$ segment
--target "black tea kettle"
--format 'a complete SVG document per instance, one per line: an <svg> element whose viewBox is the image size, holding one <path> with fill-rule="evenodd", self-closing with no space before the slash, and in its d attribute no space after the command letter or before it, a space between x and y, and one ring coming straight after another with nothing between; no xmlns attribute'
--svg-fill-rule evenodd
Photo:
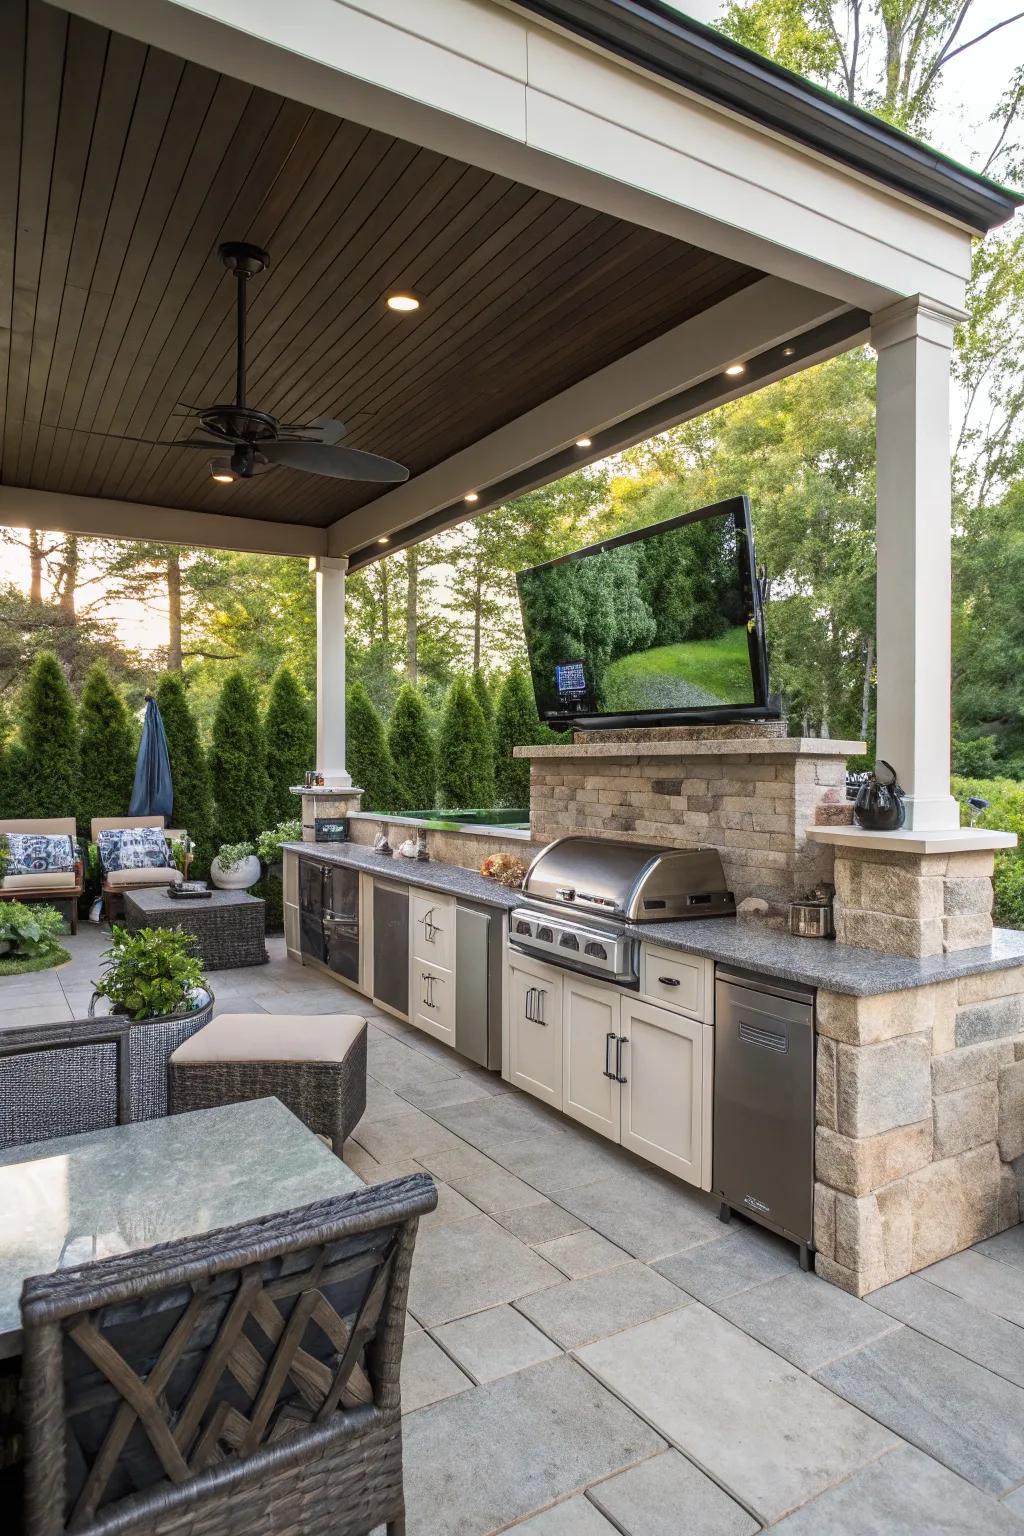
<svg viewBox="0 0 1024 1536"><path fill-rule="evenodd" d="M874 771L862 785L857 795L854 808L854 816L857 824L866 830L875 831L890 831L899 829L903 825L905 818L904 794L897 781L895 770L884 760L878 760Z"/></svg>

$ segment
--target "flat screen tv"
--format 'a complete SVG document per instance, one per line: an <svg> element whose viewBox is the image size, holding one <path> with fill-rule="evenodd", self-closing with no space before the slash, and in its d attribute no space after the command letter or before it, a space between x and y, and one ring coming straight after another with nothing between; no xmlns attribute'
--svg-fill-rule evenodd
<svg viewBox="0 0 1024 1536"><path fill-rule="evenodd" d="M730 721L780 715L779 701L770 697L761 607L747 497L737 497L608 540L519 573L516 577L538 713L543 721L559 728Z"/></svg>

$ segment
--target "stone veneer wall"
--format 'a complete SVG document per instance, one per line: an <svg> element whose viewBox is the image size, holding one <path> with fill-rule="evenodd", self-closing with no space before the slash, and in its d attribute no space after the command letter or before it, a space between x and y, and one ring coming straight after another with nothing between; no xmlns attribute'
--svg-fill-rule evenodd
<svg viewBox="0 0 1024 1536"><path fill-rule="evenodd" d="M834 867L836 934L840 942L898 955L921 958L991 943L994 854L980 851L920 856L836 846Z"/></svg>
<svg viewBox="0 0 1024 1536"><path fill-rule="evenodd" d="M818 1273L858 1296L905 1276L1015 1224L1020 1217L1024 1179L1024 966L979 974L912 990L861 998L818 991L818 1018L815 1228Z"/></svg>
<svg viewBox="0 0 1024 1536"><path fill-rule="evenodd" d="M574 755L575 748L547 749L531 763L531 833L539 843L574 832L635 841L652 841L678 847L709 845L720 850L727 880L738 901L754 895L780 907L832 875L832 849L806 842L805 833L825 792L844 785L846 768L840 744L791 742L774 753L769 741L757 752L741 752L726 738L711 755L687 754L685 741L671 755L645 755L638 740L636 750L606 755Z"/></svg>

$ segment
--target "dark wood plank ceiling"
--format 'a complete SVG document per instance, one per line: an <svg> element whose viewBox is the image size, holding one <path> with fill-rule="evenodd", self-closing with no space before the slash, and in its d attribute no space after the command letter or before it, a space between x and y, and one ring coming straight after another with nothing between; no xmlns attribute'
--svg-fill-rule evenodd
<svg viewBox="0 0 1024 1536"><path fill-rule="evenodd" d="M250 240L270 249L272 270L250 285L249 403L286 420L336 416L348 423L348 444L404 461L416 475L761 275L717 256L211 72L73 17L38 0L4 0L0 22L0 483L321 526L328 525L386 490L282 469L233 486L214 485L202 454L118 441L186 436L191 425L176 403L212 403L233 397L233 286L214 255L221 239ZM383 303L388 292L409 287L424 300L415 316L395 315Z"/></svg>

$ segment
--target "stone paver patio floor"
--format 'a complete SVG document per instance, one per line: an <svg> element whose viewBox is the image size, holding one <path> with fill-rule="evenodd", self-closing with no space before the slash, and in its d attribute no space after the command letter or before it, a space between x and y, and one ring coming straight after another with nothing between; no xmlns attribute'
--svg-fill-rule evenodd
<svg viewBox="0 0 1024 1536"><path fill-rule="evenodd" d="M793 1536L1024 1536L1024 1226L859 1301L798 1270L795 1250L752 1226L719 1224L715 1203L544 1107L333 982L286 959L280 939L271 939L269 966L211 974L218 1012L361 1012L370 1018L368 1107L344 1157L369 1182L424 1167L439 1183L439 1208L421 1226L413 1272L404 1378L408 1536L481 1536L513 1528L535 1536L742 1536L766 1528ZM107 933L84 924L67 967L40 975L0 980L0 1025L84 1017Z"/></svg>

